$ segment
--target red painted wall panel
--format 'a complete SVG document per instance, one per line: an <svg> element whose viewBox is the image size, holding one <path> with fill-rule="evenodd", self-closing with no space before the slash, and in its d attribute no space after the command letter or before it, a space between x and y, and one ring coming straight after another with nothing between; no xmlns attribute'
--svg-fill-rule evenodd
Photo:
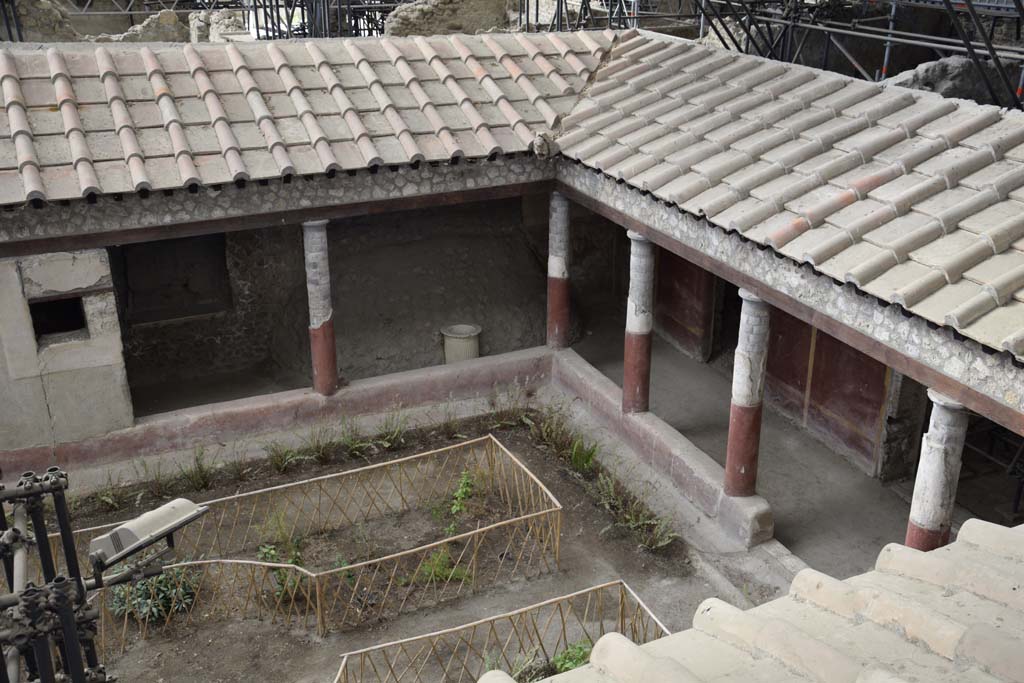
<svg viewBox="0 0 1024 683"><path fill-rule="evenodd" d="M780 311L773 309L767 385L769 400L800 423L826 440L835 440L870 473L874 473L881 445L883 412L888 393L889 371L887 367L837 340Z"/></svg>
<svg viewBox="0 0 1024 683"><path fill-rule="evenodd" d="M655 305L655 319L662 332L670 336L680 348L690 355L702 361L708 360L711 354L716 310L716 294L719 290L717 278L709 272L694 265L663 249L658 249L658 256Z"/></svg>

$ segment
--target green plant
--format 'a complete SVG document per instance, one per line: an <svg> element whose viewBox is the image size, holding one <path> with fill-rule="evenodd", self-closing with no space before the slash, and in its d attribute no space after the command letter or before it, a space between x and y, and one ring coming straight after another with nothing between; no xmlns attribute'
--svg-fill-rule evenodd
<svg viewBox="0 0 1024 683"><path fill-rule="evenodd" d="M225 474L232 480L238 482L242 482L246 480L252 472L253 468L247 460L237 456L226 461L223 466Z"/></svg>
<svg viewBox="0 0 1024 683"><path fill-rule="evenodd" d="M275 544L265 543L258 546L257 559L264 562L279 564L289 564L300 568L303 564L303 559L298 545L293 545L282 554ZM275 597L279 599L284 596L294 599L300 595L298 589L303 579L294 571L284 568L277 568L272 571L275 585L274 589Z"/></svg>
<svg viewBox="0 0 1024 683"><path fill-rule="evenodd" d="M553 451L557 456L562 457L572 448L574 437L565 409L559 407L548 406L537 412L533 417L527 416L523 419L530 429L531 437L537 442Z"/></svg>
<svg viewBox="0 0 1024 683"><path fill-rule="evenodd" d="M470 578L468 573L464 568L454 566L454 561L446 548L440 548L424 559L412 578L412 583L425 584L440 582L456 581L463 582Z"/></svg>
<svg viewBox="0 0 1024 683"><path fill-rule="evenodd" d="M325 425L320 425L311 429L309 433L303 440L300 451L301 457L311 459L322 466L330 463L335 448L337 444L333 430Z"/></svg>
<svg viewBox="0 0 1024 683"><path fill-rule="evenodd" d="M574 438L568 452L568 460L572 469L576 472L582 475L587 475L591 474L594 468L594 464L599 448L597 442L591 443L585 442L581 437Z"/></svg>
<svg viewBox="0 0 1024 683"><path fill-rule="evenodd" d="M274 472L280 474L284 474L290 467L306 458L300 452L292 448L287 447L279 442L273 441L264 445L264 451L267 456L267 460Z"/></svg>
<svg viewBox="0 0 1024 683"><path fill-rule="evenodd" d="M570 645L564 650L553 657L551 661L556 673L564 673L585 665L588 663L593 644L588 640L583 640Z"/></svg>
<svg viewBox="0 0 1024 683"><path fill-rule="evenodd" d="M500 391L495 387L490 403L494 410L494 416L497 422L497 426L513 426L522 423L529 410L529 396L525 387L517 379Z"/></svg>
<svg viewBox="0 0 1024 683"><path fill-rule="evenodd" d="M96 498L107 511L113 512L121 510L127 503L127 493L125 489L122 485L119 476L116 481L108 470L106 482L105 486L97 492Z"/></svg>
<svg viewBox="0 0 1024 683"><path fill-rule="evenodd" d="M439 425L439 429L444 436L449 439L453 439L459 436L459 423L452 395L450 393L448 398L444 405L442 419Z"/></svg>
<svg viewBox="0 0 1024 683"><path fill-rule="evenodd" d="M666 547L678 538L678 534L673 530L669 521L656 515L640 500L633 496L608 474L602 472L598 476L594 489L599 503L613 516L615 525L629 530L636 538L640 546L646 550L655 552Z"/></svg>
<svg viewBox="0 0 1024 683"><path fill-rule="evenodd" d="M165 569L161 574L132 583L112 586L110 608L114 615L121 616L130 615L141 621L146 621L164 618L176 612L188 612L194 604L199 582L198 572L184 568Z"/></svg>
<svg viewBox="0 0 1024 683"><path fill-rule="evenodd" d="M146 460L140 459L133 465L137 477L152 497L160 499L169 497L173 491L173 479L163 470L162 463L158 460L152 465Z"/></svg>
<svg viewBox="0 0 1024 683"><path fill-rule="evenodd" d="M360 431L354 422L345 418L340 425L337 436L337 441L345 452L350 457L362 457L366 451L372 448L374 444L372 439L366 438Z"/></svg>
<svg viewBox="0 0 1024 683"><path fill-rule="evenodd" d="M205 448L202 446L198 446L194 449L191 463L184 465L179 464L179 468L182 478L193 491L206 491L213 486L215 474L215 466L207 460Z"/></svg>
<svg viewBox="0 0 1024 683"><path fill-rule="evenodd" d="M286 555L301 549L304 541L302 537L293 538L294 525L290 524L288 517L283 510L276 510L267 515L261 527L262 538L269 544L284 547Z"/></svg>
<svg viewBox="0 0 1024 683"><path fill-rule="evenodd" d="M407 427L407 418L399 402L386 414L381 424L381 428L373 441L385 450L397 449L404 444Z"/></svg>
<svg viewBox="0 0 1024 683"><path fill-rule="evenodd" d="M456 490L452 495L452 500L450 508L450 514L454 516L463 512L466 510L466 501L473 495L474 487L472 476L468 470L462 471Z"/></svg>
<svg viewBox="0 0 1024 683"><path fill-rule="evenodd" d="M448 537L457 535L457 524L453 519L444 529L444 534Z"/></svg>

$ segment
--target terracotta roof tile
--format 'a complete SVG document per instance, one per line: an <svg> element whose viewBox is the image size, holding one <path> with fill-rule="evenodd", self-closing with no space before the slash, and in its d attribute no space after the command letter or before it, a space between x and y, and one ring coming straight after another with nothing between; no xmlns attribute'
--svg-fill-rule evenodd
<svg viewBox="0 0 1024 683"><path fill-rule="evenodd" d="M527 150L538 133L547 133L571 107L616 34L575 34L462 36L422 39L389 38L169 46L68 44L47 51L13 45L0 52L0 88L3 94L0 131L0 204L78 198L89 194L135 191L370 168L386 164L412 164Z"/></svg>

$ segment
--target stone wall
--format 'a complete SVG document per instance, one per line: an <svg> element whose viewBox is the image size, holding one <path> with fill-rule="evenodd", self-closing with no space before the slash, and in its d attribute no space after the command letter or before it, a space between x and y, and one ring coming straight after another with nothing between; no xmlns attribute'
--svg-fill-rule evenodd
<svg viewBox="0 0 1024 683"><path fill-rule="evenodd" d="M134 420L127 386L118 319L107 256L101 249L0 259L0 379L0 450L50 446L56 442L71 442L130 426ZM36 337L30 303L80 297L86 325L83 329Z"/></svg>
<svg viewBox="0 0 1024 683"><path fill-rule="evenodd" d="M227 233L225 237L225 250L232 302L230 310L172 320L125 326L125 343L128 373L133 387L161 383L172 378L183 379L243 371L266 361L270 355L269 341L282 321L282 314L290 293L297 287L304 287L301 233L297 227ZM119 299L124 303L128 296L124 283L119 282ZM151 267L180 267L174 262L165 264L155 263ZM292 321L304 332L306 323L304 319ZM120 258L115 249L113 258Z"/></svg>
<svg viewBox="0 0 1024 683"><path fill-rule="evenodd" d="M468 204L439 210L408 211L330 223L328 229L338 366L342 377L351 380L444 363L441 327L456 323L474 323L481 326L480 351L483 356L544 344L546 280L543 259L536 253L524 231L519 199ZM308 317L305 285L294 285L273 331L272 357L289 370L309 374Z"/></svg>

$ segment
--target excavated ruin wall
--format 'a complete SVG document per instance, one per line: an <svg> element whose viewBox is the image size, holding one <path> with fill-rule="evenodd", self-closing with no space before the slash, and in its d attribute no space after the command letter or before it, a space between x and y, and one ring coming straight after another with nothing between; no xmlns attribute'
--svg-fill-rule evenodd
<svg viewBox="0 0 1024 683"><path fill-rule="evenodd" d="M446 34L451 33L473 33L494 29L505 29L508 25L507 0L418 0L400 6L391 13L385 23L385 34L397 36Z"/></svg>

